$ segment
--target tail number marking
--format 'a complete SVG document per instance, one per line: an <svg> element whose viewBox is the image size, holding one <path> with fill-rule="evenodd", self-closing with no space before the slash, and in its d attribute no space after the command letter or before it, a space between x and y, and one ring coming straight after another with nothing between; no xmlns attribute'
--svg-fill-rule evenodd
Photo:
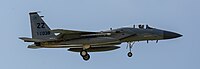
<svg viewBox="0 0 200 69"><path fill-rule="evenodd" d="M50 35L50 31L43 31L41 32L37 32L37 35Z"/></svg>
<svg viewBox="0 0 200 69"><path fill-rule="evenodd" d="M37 28L41 29L39 28L45 28L45 23L37 23Z"/></svg>

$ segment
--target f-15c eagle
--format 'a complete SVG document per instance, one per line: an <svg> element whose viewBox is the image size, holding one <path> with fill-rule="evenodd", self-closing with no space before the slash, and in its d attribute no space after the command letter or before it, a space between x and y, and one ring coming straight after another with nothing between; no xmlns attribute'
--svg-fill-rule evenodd
<svg viewBox="0 0 200 69"><path fill-rule="evenodd" d="M80 52L80 54L85 61L86 59L86 61L90 59L90 56L88 52L98 52L109 51L114 50L120 48L118 45L124 42L128 43L127 44L128 49L129 47L128 57L130 57L133 55L131 51L132 48L134 43L138 41L143 41L156 40L157 43L159 39L160 40L170 39L180 37L183 35L176 33L172 32L158 29L150 27L147 24L145 28L144 25L138 25L138 27L137 28L134 24L134 27L125 27L97 32L83 31L71 30L57 29L51 30L45 22L43 21L42 16L39 15L38 12L31 12L29 13L30 17L31 28L32 34L32 38L24 37L18 37L25 42L33 42L33 44L32 45L28 45L28 48L36 49L41 48L68 48L68 51L76 52Z"/></svg>

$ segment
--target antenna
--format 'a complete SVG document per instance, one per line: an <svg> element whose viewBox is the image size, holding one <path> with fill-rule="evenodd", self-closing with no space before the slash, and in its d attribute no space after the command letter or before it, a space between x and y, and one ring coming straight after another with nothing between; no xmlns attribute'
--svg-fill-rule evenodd
<svg viewBox="0 0 200 69"><path fill-rule="evenodd" d="M112 28L109 29L112 30Z"/></svg>
<svg viewBox="0 0 200 69"><path fill-rule="evenodd" d="M133 25L133 28L135 28L135 25Z"/></svg>
<svg viewBox="0 0 200 69"><path fill-rule="evenodd" d="M156 40L156 43L158 43L158 40Z"/></svg>

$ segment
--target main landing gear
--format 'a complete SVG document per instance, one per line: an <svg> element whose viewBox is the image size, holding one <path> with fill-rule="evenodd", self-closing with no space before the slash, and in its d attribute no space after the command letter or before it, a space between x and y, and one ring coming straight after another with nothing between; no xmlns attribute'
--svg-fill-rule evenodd
<svg viewBox="0 0 200 69"><path fill-rule="evenodd" d="M90 48L90 45L83 45L83 50L80 51L80 54L85 61L89 60L90 58L90 56L86 50L86 49Z"/></svg>
<svg viewBox="0 0 200 69"><path fill-rule="evenodd" d="M132 49L134 44L136 43L134 42L127 42L127 48L129 48L129 52L127 54L128 57L132 57L133 55L132 51L131 53L131 49Z"/></svg>
<svg viewBox="0 0 200 69"><path fill-rule="evenodd" d="M86 50L82 50L80 53L80 54L85 61L89 60L90 59L90 55L88 54Z"/></svg>

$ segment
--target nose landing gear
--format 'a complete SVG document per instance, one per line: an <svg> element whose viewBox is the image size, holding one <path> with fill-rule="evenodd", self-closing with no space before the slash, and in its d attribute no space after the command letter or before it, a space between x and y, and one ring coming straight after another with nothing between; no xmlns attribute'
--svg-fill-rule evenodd
<svg viewBox="0 0 200 69"><path fill-rule="evenodd" d="M136 43L134 42L127 42L127 48L129 48L129 52L127 53L128 57L132 57L133 55L132 51L131 53L131 49L132 49L134 44Z"/></svg>

